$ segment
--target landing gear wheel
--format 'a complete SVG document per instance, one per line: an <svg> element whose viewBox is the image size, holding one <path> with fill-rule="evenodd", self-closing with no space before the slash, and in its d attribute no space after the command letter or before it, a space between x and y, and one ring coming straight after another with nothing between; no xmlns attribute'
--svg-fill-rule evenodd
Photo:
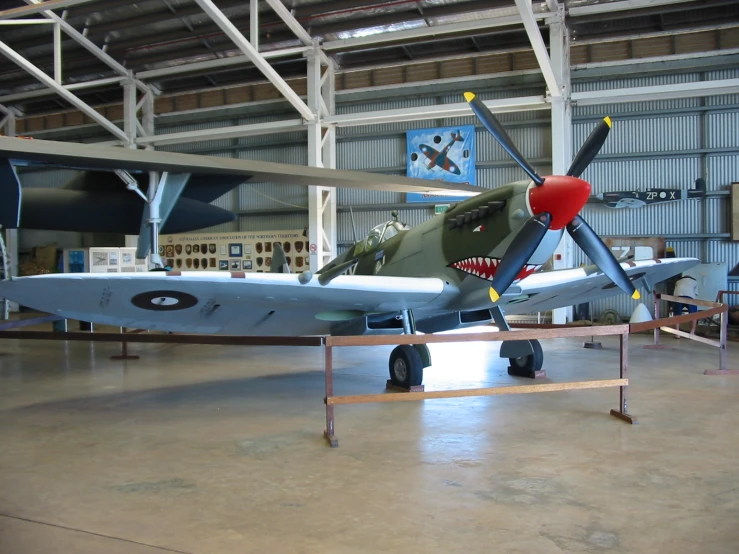
<svg viewBox="0 0 739 554"><path fill-rule="evenodd" d="M509 358L510 367L508 369L508 375L531 378L536 378L537 372L541 370L543 363L543 350L538 340L531 340L530 342L533 349L533 354L516 358Z"/></svg>
<svg viewBox="0 0 739 554"><path fill-rule="evenodd" d="M389 373L392 384L398 387L405 388L421 385L423 380L423 361L418 351L411 345L400 345L393 350L390 356L389 363Z"/></svg>

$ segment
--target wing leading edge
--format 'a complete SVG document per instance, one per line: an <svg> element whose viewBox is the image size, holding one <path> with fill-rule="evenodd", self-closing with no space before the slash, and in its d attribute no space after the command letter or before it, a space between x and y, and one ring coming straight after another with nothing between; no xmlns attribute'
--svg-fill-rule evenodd
<svg viewBox="0 0 739 554"><path fill-rule="evenodd" d="M517 288L511 290L503 297L505 313L518 314L550 310L556 308L589 302L623 294L605 275L592 266L581 268L536 273L519 282ZM692 258L648 259L620 264L637 288L641 286L652 286L684 271L699 263L698 259Z"/></svg>
<svg viewBox="0 0 739 554"><path fill-rule="evenodd" d="M325 286L320 285L316 276L307 284L300 284L300 275L272 273L183 272L179 273L151 272L131 275L89 274L73 275L57 274L18 278L0 282L0 295L28 307L72 319L125 327L178 332L285 336L327 334L339 322L355 319L364 315L399 311L406 308L420 310L440 308L456 290L440 279L350 275L338 277Z"/></svg>

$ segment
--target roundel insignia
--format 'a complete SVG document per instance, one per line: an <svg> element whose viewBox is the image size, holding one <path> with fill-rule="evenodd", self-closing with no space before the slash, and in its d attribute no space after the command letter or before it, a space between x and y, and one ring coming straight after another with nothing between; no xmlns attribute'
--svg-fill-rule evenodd
<svg viewBox="0 0 739 554"><path fill-rule="evenodd" d="M138 294L131 298L131 303L135 306L144 310L157 311L167 311L182 310L190 308L198 304L198 299L194 296L190 294L177 291L158 290Z"/></svg>

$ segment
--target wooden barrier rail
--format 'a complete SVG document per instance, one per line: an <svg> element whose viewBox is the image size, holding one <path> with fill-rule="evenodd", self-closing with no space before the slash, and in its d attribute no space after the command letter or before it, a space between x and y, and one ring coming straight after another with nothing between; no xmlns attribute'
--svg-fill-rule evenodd
<svg viewBox="0 0 739 554"><path fill-rule="evenodd" d="M334 407L338 405L411 401L448 398L508 395L615 387L619 388L619 408L610 410L610 414L630 424L635 424L637 419L628 413L628 350L629 324L592 327L566 327L530 330L503 331L446 335L405 335L325 337L324 355L326 427L323 434L331 447L338 447L338 439L335 433ZM435 391L416 391L391 394L349 395L339 396L334 394L333 377L333 348L351 346L418 344L457 342L525 340L590 336L592 335L605 336L611 335L620 337L619 379L578 381L571 382Z"/></svg>
<svg viewBox="0 0 739 554"><path fill-rule="evenodd" d="M718 302L713 302L669 295L665 294L654 293L654 306L655 320L631 325L631 332L636 332L654 329L654 343L643 347L649 349L665 349L669 347L660 343L660 331L718 348L719 352L719 370L705 370L704 375L726 375L739 374L739 370L733 369L727 369L728 315L728 305L721 303L724 293L729 293L733 291L719 291ZM672 324L678 326L682 323L695 321L709 317L715 315L720 315L719 341L671 328ZM692 314L680 315L660 319L660 300L709 308Z"/></svg>

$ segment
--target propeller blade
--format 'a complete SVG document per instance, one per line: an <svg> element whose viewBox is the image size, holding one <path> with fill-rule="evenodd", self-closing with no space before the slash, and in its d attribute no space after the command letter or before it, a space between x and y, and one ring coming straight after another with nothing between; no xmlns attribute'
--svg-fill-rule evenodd
<svg viewBox="0 0 739 554"><path fill-rule="evenodd" d="M600 123L591 133L581 147L570 166L567 175L577 177L581 175L601 149L608 135L612 125L611 117L606 116Z"/></svg>
<svg viewBox="0 0 739 554"><path fill-rule="evenodd" d="M641 296L613 254L600 238L580 216L576 216L566 227L568 232L575 242L601 271L607 276L620 288L634 299L639 300Z"/></svg>
<svg viewBox="0 0 739 554"><path fill-rule="evenodd" d="M489 291L490 297L493 302L497 302L500 297L508 288L525 266L540 244L551 224L551 215L547 213L541 213L528 219L516 235L506 251L498 266Z"/></svg>
<svg viewBox="0 0 739 554"><path fill-rule="evenodd" d="M483 124L499 143L537 185L543 184L544 180L532 167L518 150L500 123L483 102L478 99L474 93L469 92L465 92L464 97L474 112Z"/></svg>

